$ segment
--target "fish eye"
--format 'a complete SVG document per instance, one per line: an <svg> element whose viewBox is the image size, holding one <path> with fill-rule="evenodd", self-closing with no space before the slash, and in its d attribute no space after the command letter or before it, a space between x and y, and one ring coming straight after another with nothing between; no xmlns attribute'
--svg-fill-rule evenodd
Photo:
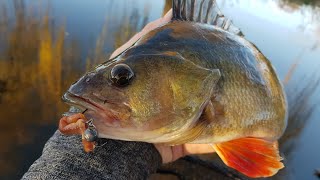
<svg viewBox="0 0 320 180"><path fill-rule="evenodd" d="M112 69L110 73L111 77L110 78L114 85L119 86L117 87L122 87L127 86L130 82L134 75L134 73L130 67L128 65L124 64L116 64Z"/></svg>

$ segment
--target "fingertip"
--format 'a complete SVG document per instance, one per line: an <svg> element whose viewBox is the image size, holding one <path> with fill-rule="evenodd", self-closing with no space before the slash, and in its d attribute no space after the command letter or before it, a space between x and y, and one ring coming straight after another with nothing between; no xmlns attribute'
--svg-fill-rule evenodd
<svg viewBox="0 0 320 180"><path fill-rule="evenodd" d="M163 19L165 22L169 22L172 18L173 17L172 8L163 16L162 20Z"/></svg>
<svg viewBox="0 0 320 180"><path fill-rule="evenodd" d="M186 154L186 155L191 154L205 154L214 153L215 151L213 147L209 144L185 144L184 146Z"/></svg>
<svg viewBox="0 0 320 180"><path fill-rule="evenodd" d="M111 55L109 59L111 59L117 56L127 49L128 48L133 44L141 37L154 29L155 29L171 21L173 15L172 14L172 9L170 9L163 17L149 23L138 33L132 37L129 41L114 51Z"/></svg>
<svg viewBox="0 0 320 180"><path fill-rule="evenodd" d="M112 59L117 56L123 52L135 43L142 35L142 33L140 32L136 34L132 37L132 38L120 47L113 52L109 58L110 59Z"/></svg>

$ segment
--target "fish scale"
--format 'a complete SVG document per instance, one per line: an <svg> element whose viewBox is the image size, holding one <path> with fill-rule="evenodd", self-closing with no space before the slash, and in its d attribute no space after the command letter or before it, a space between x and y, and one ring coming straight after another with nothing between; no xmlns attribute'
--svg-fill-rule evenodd
<svg viewBox="0 0 320 180"><path fill-rule="evenodd" d="M274 175L277 171L283 167L276 144L286 128L287 120L287 107L286 98L281 84L274 69L269 61L253 44L246 40L240 30L220 12L214 0L173 0L173 17L170 22L151 31L142 37L132 46L113 59L100 65L94 70L86 74L70 87L64 98L69 103L81 109L87 109L83 114L88 119L92 119L100 138L109 138L130 141L140 141L152 143L161 143L168 146L191 143L211 144L223 161L229 166L251 177L266 177ZM275 156L270 157L262 153L271 153ZM84 141L85 146L95 147ZM61 124L66 124L64 118ZM69 133L62 128L63 132Z"/></svg>

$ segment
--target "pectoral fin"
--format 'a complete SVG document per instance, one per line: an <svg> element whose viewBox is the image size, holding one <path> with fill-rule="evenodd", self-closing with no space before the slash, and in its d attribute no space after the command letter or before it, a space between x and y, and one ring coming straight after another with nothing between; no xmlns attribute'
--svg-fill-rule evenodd
<svg viewBox="0 0 320 180"><path fill-rule="evenodd" d="M235 169L249 177L255 178L262 177L269 177L275 174L284 167L283 162L279 162L283 159L280 157L277 142L271 142L266 140L255 138L242 138L226 142L213 145L213 147L224 163L230 167Z"/></svg>
<svg viewBox="0 0 320 180"><path fill-rule="evenodd" d="M201 119L200 121L199 121L189 130L185 132L184 132L182 136L178 136L178 138L176 138L171 141L164 143L165 144L171 146L175 145L179 145L189 143L193 141L199 137L203 131L207 128L208 124L207 122Z"/></svg>

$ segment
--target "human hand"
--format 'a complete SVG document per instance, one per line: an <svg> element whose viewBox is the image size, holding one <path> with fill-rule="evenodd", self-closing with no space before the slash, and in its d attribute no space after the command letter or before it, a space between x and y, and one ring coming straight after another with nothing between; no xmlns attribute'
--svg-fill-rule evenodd
<svg viewBox="0 0 320 180"><path fill-rule="evenodd" d="M207 144L186 144L174 146L168 146L160 144L155 144L156 149L158 150L162 158L162 162L165 163L171 162L176 160L180 158L181 157L191 154L198 154L211 153L215 152L211 145ZM110 57L110 59L114 58L115 57L133 45L138 39L152 30L167 23L171 20L172 16L172 10L170 10L165 16L147 24L140 32L135 35L127 42L119 48L114 51Z"/></svg>
<svg viewBox="0 0 320 180"><path fill-rule="evenodd" d="M138 39L152 30L163 25L167 23L171 20L172 16L172 9L168 11L165 16L147 24L141 31L136 34L128 41L120 47L113 52L109 59L111 59L115 57L120 54L128 48L132 46Z"/></svg>
<svg viewBox="0 0 320 180"><path fill-rule="evenodd" d="M178 159L187 155L194 154L202 154L213 153L215 152L213 148L210 144L186 144L174 146L168 146L159 144L155 144L156 149L158 150L162 158L162 161L163 163L167 163L172 162Z"/></svg>

